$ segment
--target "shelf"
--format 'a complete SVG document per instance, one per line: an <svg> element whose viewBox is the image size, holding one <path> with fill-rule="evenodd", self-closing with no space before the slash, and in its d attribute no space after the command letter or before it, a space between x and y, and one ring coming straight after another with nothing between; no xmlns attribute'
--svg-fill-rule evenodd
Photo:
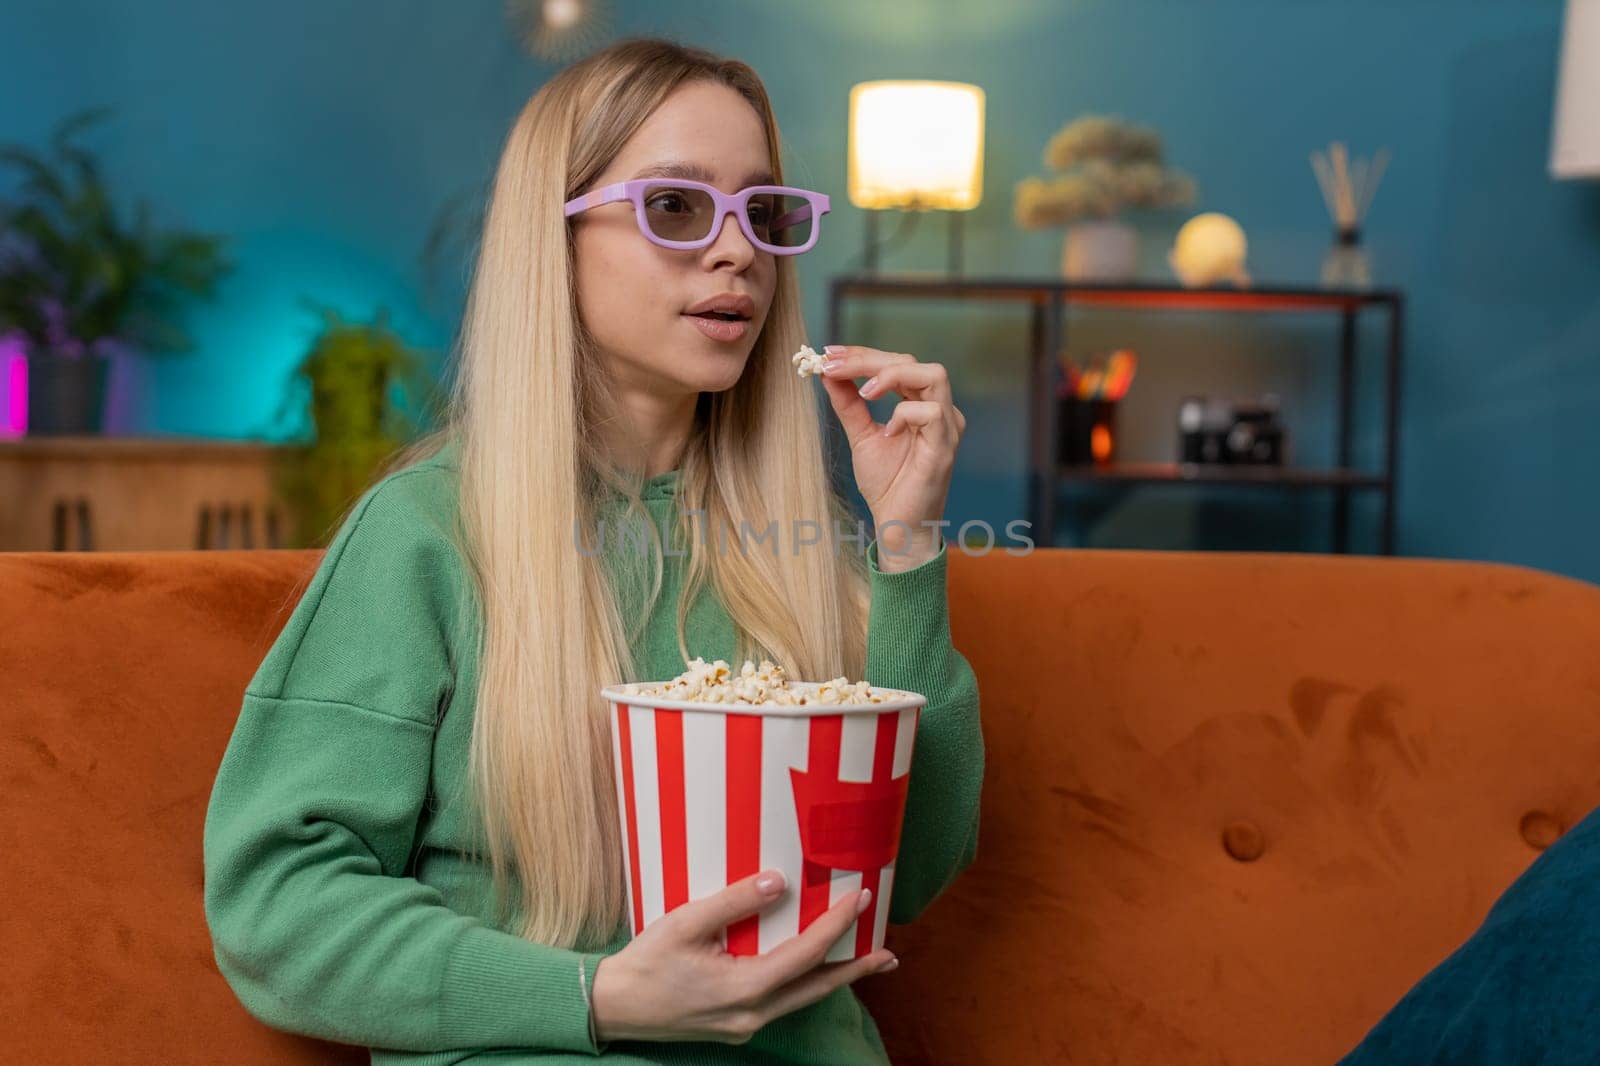
<svg viewBox="0 0 1600 1066"><path fill-rule="evenodd" d="M13 457L38 460L75 460L85 458L113 457L129 460L217 460L236 459L254 461L269 454L286 450L286 446L262 440L222 438L180 435L62 434L41 434L0 438L0 458Z"/></svg>
<svg viewBox="0 0 1600 1066"><path fill-rule="evenodd" d="M1006 303L1028 312L1028 371L1026 395L1027 512L1039 544L1053 545L1062 484L1237 486L1288 489L1331 489L1332 551L1348 552L1352 493L1374 489L1381 499L1378 551L1393 555L1396 538L1396 479L1406 294L1396 287L1322 287L1315 282L1188 289L1171 280L1118 283L1076 283L1059 276L968 276L937 271L877 271L829 278L827 332L840 339L845 307L855 299ZM1055 462L1057 439L1051 428L1056 357L1068 349L1069 324L1075 308L1128 310L1145 315L1176 311L1316 315L1309 322L1337 325L1338 383L1335 398L1334 468L1311 468L1124 462L1101 466L1064 466ZM1383 456L1373 472L1351 469L1358 343L1368 331L1357 327L1374 310L1384 330Z"/></svg>
<svg viewBox="0 0 1600 1066"><path fill-rule="evenodd" d="M1351 311L1367 306L1398 305L1399 290L1382 288L1362 289L1329 289L1295 286L1191 289L1166 283L1087 284L1047 278L968 278L937 274L898 273L842 276L831 280L837 296L865 295L973 299L1012 299L1039 303L1058 298L1063 304L1108 308L1263 312L1268 311Z"/></svg>
<svg viewBox="0 0 1600 1066"><path fill-rule="evenodd" d="M1183 483L1310 488L1326 487L1358 489L1382 489L1388 486L1385 476L1355 470L1334 468L1324 469L1288 467L1209 464L1149 463L1114 463L1105 466L1083 465L1062 465L1057 468L1058 478L1063 481L1122 483Z"/></svg>

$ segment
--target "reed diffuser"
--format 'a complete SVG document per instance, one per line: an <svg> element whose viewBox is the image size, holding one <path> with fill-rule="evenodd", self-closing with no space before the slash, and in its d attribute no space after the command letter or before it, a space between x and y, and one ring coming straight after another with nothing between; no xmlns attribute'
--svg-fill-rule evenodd
<svg viewBox="0 0 1600 1066"><path fill-rule="evenodd" d="M1319 151L1311 153L1311 163L1335 229L1335 242L1323 261L1322 284L1329 287L1365 287L1371 285L1371 266L1361 242L1361 228L1389 159L1388 148L1380 149L1374 158L1350 160L1343 142L1334 142L1326 155Z"/></svg>

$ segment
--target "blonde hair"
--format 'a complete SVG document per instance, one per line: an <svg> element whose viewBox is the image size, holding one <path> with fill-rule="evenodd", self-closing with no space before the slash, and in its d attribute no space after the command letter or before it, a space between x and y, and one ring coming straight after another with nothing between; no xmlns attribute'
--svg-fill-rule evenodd
<svg viewBox="0 0 1600 1066"><path fill-rule="evenodd" d="M658 105L678 86L698 78L729 86L748 100L765 126L772 173L782 183L778 132L768 97L755 71L743 63L662 39L629 39L563 69L528 101L510 130L497 168L455 357L458 361L442 428L399 453L385 470L399 469L437 451L452 435L460 439L460 546L482 606L479 678L469 774L485 839L475 852L490 862L502 922L512 901L522 911L514 931L529 940L568 947L609 941L627 916L608 707L598 694L603 685L638 678L631 646L639 633L625 623L604 557L575 550L575 530L596 530L601 496L624 500L629 515L642 515L643 471L624 469L600 450L595 425L619 415L607 369L581 325L574 283L574 240L561 206L588 188ZM684 661L709 650L686 646L688 605L709 585L734 622L737 660L770 658L797 679L860 678L864 669L868 601L866 563L860 551L819 545L798 551L718 550L705 531L783 528L796 517L855 529L855 517L830 484L815 387L792 372L789 355L806 341L792 257L777 257L775 297L743 375L727 392L702 394L680 468L677 525L689 553L675 623ZM663 562L660 537L651 524L647 601L637 617L646 618L659 598ZM704 511L705 520L689 521L683 511Z"/></svg>

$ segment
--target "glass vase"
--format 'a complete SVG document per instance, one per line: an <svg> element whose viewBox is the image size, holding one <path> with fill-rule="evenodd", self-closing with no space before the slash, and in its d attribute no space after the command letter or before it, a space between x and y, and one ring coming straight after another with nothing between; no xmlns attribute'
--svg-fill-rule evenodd
<svg viewBox="0 0 1600 1066"><path fill-rule="evenodd" d="M1359 227L1342 227L1336 230L1335 242L1326 255L1322 264L1321 281L1325 288L1366 288L1371 286L1371 267L1365 247L1361 244Z"/></svg>

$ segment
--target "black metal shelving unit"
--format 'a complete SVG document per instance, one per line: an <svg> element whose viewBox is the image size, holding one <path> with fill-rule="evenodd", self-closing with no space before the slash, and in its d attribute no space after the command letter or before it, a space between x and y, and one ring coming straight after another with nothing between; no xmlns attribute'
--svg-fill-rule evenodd
<svg viewBox="0 0 1600 1066"><path fill-rule="evenodd" d="M1031 314L1028 432L1028 509L1035 542L1044 547L1054 543L1059 488L1074 483L1210 484L1295 490L1324 489L1334 493L1333 550L1347 553L1351 492L1372 490L1382 495L1380 552L1388 556L1394 553L1396 526L1396 485L1404 304L1402 292L1394 288L1330 289L1301 287L1185 288L1164 284L1084 284L1045 279L874 274L836 276L829 281L828 338L841 338L843 306L848 299L952 299L1027 303ZM1337 464L1333 468L1275 467L1149 463L1115 463L1103 466L1059 466L1054 459L1054 355L1066 342L1065 309L1074 306L1153 311L1301 312L1337 315L1340 327L1336 446ZM1383 462L1379 472L1352 468L1352 431L1358 315L1373 311L1387 313L1387 348L1385 365Z"/></svg>

